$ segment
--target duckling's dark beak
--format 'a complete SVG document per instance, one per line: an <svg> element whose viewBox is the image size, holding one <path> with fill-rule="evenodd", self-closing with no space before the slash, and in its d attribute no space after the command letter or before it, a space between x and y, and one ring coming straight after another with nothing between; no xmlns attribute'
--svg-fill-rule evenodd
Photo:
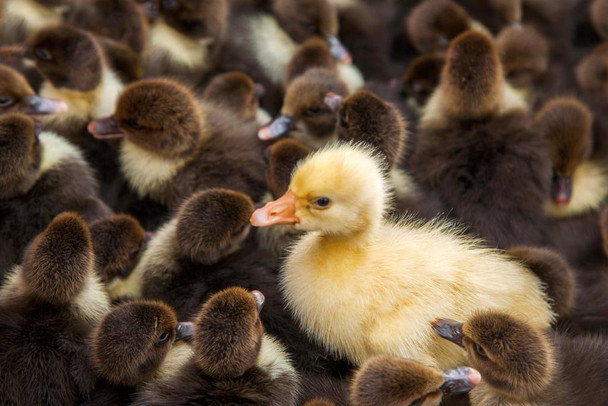
<svg viewBox="0 0 608 406"><path fill-rule="evenodd" d="M553 182L551 190L552 197L555 204L562 207L568 205L571 199L572 195L572 176L563 176L557 175Z"/></svg>
<svg viewBox="0 0 608 406"><path fill-rule="evenodd" d="M352 64L352 56L336 36L330 35L326 36L326 40L329 46L331 54L334 58L340 62L347 64Z"/></svg>
<svg viewBox="0 0 608 406"><path fill-rule="evenodd" d="M55 114L64 112L68 110L68 107L66 103L60 100L44 98L35 95L27 98L26 101L28 106L24 114L31 115L36 115Z"/></svg>
<svg viewBox="0 0 608 406"><path fill-rule="evenodd" d="M255 210L250 219L250 223L254 226L261 227L281 224L294 225L299 223L299 219L296 215L296 203L298 199L296 195L292 191L288 191L287 193L277 200L268 203L263 207Z"/></svg>
<svg viewBox="0 0 608 406"><path fill-rule="evenodd" d="M113 139L125 137L122 131L118 126L116 119L112 116L104 118L94 120L90 122L87 128L88 132L98 139Z"/></svg>
<svg viewBox="0 0 608 406"><path fill-rule="evenodd" d="M144 1L139 4L147 18L153 20L157 19L159 16L159 12L154 2L155 1Z"/></svg>
<svg viewBox="0 0 608 406"><path fill-rule="evenodd" d="M339 111L342 105L344 98L341 96L332 92L328 92L330 93L327 93L324 99L324 103L335 113Z"/></svg>
<svg viewBox="0 0 608 406"><path fill-rule="evenodd" d="M263 97L266 93L266 89L265 86L259 83L255 83L254 86L254 93L255 97L259 99Z"/></svg>
<svg viewBox="0 0 608 406"><path fill-rule="evenodd" d="M175 341L185 340L188 341L188 340L194 333L194 323L190 322L179 322L176 328L176 334Z"/></svg>
<svg viewBox="0 0 608 406"><path fill-rule="evenodd" d="M476 370L469 367L459 367L457 368L448 370L443 372L445 380L440 389L446 394L460 394L468 392L474 388L481 380L481 374Z"/></svg>
<svg viewBox="0 0 608 406"><path fill-rule="evenodd" d="M257 290L254 290L250 292L251 294L254 298L256 302L256 307L259 315L264 305L265 301L265 297L262 292L261 292Z"/></svg>
<svg viewBox="0 0 608 406"><path fill-rule="evenodd" d="M280 137L286 134L294 128L292 127L293 121L293 117L286 115L281 115L273 120L269 125L262 128L258 131L258 139L265 141L275 139Z"/></svg>
<svg viewBox="0 0 608 406"><path fill-rule="evenodd" d="M458 322L453 320L445 319L438 319L432 323L433 328L438 335L464 348L463 341L463 333L462 331L463 323Z"/></svg>

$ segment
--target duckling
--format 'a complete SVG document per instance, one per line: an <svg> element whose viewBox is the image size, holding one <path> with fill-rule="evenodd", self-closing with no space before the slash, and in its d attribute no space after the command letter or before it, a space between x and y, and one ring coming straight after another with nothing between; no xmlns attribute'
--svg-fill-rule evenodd
<svg viewBox="0 0 608 406"><path fill-rule="evenodd" d="M546 139L534 132L523 99L505 82L496 48L491 39L484 34L469 30L451 42L439 87L428 102L420 122L420 127L410 165L413 176L422 186L436 192L455 217L470 226L470 230L484 238L493 246L504 248L514 245L542 245L545 241L546 220L543 209L551 174L551 164Z"/></svg>
<svg viewBox="0 0 608 406"><path fill-rule="evenodd" d="M539 95L534 92L541 92L551 85L547 83L546 73L549 66L549 46L547 40L532 25L511 25L502 29L495 40L505 76L510 85L524 93L528 103L534 104Z"/></svg>
<svg viewBox="0 0 608 406"><path fill-rule="evenodd" d="M236 71L232 71L215 76L208 84L203 94L203 100L213 104L221 109L233 112L241 121L256 121L261 125L265 124L271 119L266 111L260 108L259 101L264 95L265 89L262 84L255 83L247 74Z"/></svg>
<svg viewBox="0 0 608 406"><path fill-rule="evenodd" d="M83 151L87 160L96 172L100 183L102 196L113 207L119 199L120 189L123 183L117 163L118 142L104 142L92 139L85 129L90 120L110 114L123 85L114 71L107 66L106 59L99 43L89 33L64 25L40 29L29 40L28 51L46 80L41 86L40 96L63 100L69 108L64 114L50 116L44 120L45 129L53 131L69 140Z"/></svg>
<svg viewBox="0 0 608 406"><path fill-rule="evenodd" d="M592 25L596 32L603 40L608 40L608 21L605 16L608 14L608 2L604 0L593 0L589 6L589 17L591 21Z"/></svg>
<svg viewBox="0 0 608 406"><path fill-rule="evenodd" d="M528 317L534 325L544 328L554 319L538 279L528 269L497 252L483 247L478 241L458 234L452 224L437 221L424 225L408 217L396 223L384 221L383 217L389 207L389 186L382 157L374 154L371 147L360 145L334 145L313 154L300 163L294 173L287 194L255 211L251 218L253 226L268 226L276 224L290 224L307 233L292 246L283 266L280 281L287 304L304 329L333 352L345 356L357 366L372 356L381 354L409 358L444 369L463 364L462 354L454 353L428 334L427 324L438 314L470 314L478 308L500 308ZM434 289L445 287L441 294L443 300L437 301ZM441 257L439 265L430 260Z"/></svg>
<svg viewBox="0 0 608 406"><path fill-rule="evenodd" d="M606 72L608 72L608 43L602 43L594 48L589 54L583 57L575 69L576 83L585 93L598 94L603 101L608 100L608 90L606 76Z"/></svg>
<svg viewBox="0 0 608 406"><path fill-rule="evenodd" d="M310 147L315 149L336 139L337 112L339 107L326 103L325 95L330 92L343 96L348 95L348 89L344 82L337 77L334 60L329 59L330 52L328 47L317 39L307 40L299 49L290 64L287 79L291 79L287 88L280 115L269 124L258 131L258 137L265 141L288 135Z"/></svg>
<svg viewBox="0 0 608 406"><path fill-rule="evenodd" d="M33 32L46 26L60 24L72 1L73 0L5 0L0 7L0 25L2 28L0 31L0 42L4 44L20 44L26 41Z"/></svg>
<svg viewBox="0 0 608 406"><path fill-rule="evenodd" d="M208 300L201 309L196 319L193 340L194 357L174 377L155 381L146 386L133 405L225 405L230 403L247 404L286 405L295 405L298 389L298 376L282 346L276 339L264 333L264 328L259 317L259 313L264 302L264 295L258 291L249 292L242 288L230 288L217 293Z"/></svg>
<svg viewBox="0 0 608 406"><path fill-rule="evenodd" d="M379 151L385 158L389 169L389 173L395 196L395 205L398 212L409 211L419 216L431 219L438 215L442 210L440 200L420 189L408 173L400 169L404 156L407 137L407 124L396 106L381 99L370 91L361 90L345 98L341 104L339 115L338 136L341 140L367 143ZM333 94L328 98L336 98ZM334 102L339 103L340 99Z"/></svg>
<svg viewBox="0 0 608 406"><path fill-rule="evenodd" d="M227 31L229 9L228 0L212 0L208 1L190 0L157 0L155 4L161 18L151 23L149 33L149 40L150 48L145 71L146 76L166 76L175 77L191 85L198 85L210 71L214 69L217 64Z"/></svg>
<svg viewBox="0 0 608 406"><path fill-rule="evenodd" d="M405 22L408 35L411 42L419 53L423 54L447 50L451 40L466 31L472 29L478 29L483 30L480 25L472 20L465 9L452 0L425 0L412 9Z"/></svg>
<svg viewBox="0 0 608 406"><path fill-rule="evenodd" d="M460 367L442 372L411 360L394 358L383 356L377 356L367 361L357 372L351 385L352 404L356 406L387 405L414 405L437 406L441 403L444 394L450 395L468 392L478 384L481 379L479 372L472 368Z"/></svg>
<svg viewBox="0 0 608 406"><path fill-rule="evenodd" d="M555 333L547 333L514 316L493 311L477 313L463 324L450 320L439 320L434 323L434 329L441 336L464 348L470 365L480 372L482 379L478 386L470 393L471 403L475 405L510 405L533 404L543 405L590 404L604 404L608 399L608 394L605 385L608 357L605 338L601 336L581 336L572 338Z"/></svg>
<svg viewBox="0 0 608 406"><path fill-rule="evenodd" d="M45 98L37 96L25 78L17 71L9 67L0 65L0 115L11 112L28 114L33 116L64 113L67 109L67 105L63 101Z"/></svg>
<svg viewBox="0 0 608 406"><path fill-rule="evenodd" d="M89 345L89 356L94 370L101 378L89 399L82 405L107 404L130 404L136 395L137 389L152 380L171 376L190 360L193 354L189 345L180 341L190 339L194 331L193 324L189 322L178 323L173 309L161 302L139 300L119 305L106 315L92 333Z"/></svg>
<svg viewBox="0 0 608 406"><path fill-rule="evenodd" d="M266 180L268 192L263 201L265 203L278 198L287 192L292 173L298 162L310 154L312 150L294 139L285 138L268 147L267 151L268 161L268 167L266 173ZM261 228L255 229L255 236L258 246L267 252L279 257L283 254L284 250L302 233L289 226L281 226L279 225L275 227Z"/></svg>
<svg viewBox="0 0 608 406"><path fill-rule="evenodd" d="M356 90L364 85L364 79L359 70L352 65L352 57L337 37L338 31L337 11L330 0L272 0L263 5L235 7L231 17L231 37L223 56L224 63L231 67L235 65L251 74L254 80L263 84L269 92L269 96L278 96L286 75L286 69L299 44L311 37L317 37L325 40L330 49L330 53L338 63L337 66L340 78L346 83L350 91ZM281 107L278 101L267 97L264 101L264 105L273 115Z"/></svg>
<svg viewBox="0 0 608 406"><path fill-rule="evenodd" d="M26 50L25 46L16 45L18 46L8 46L0 47L0 65L2 65L13 69L20 73L27 81L34 92L38 92L44 80L44 78L36 67L31 65L26 58Z"/></svg>
<svg viewBox="0 0 608 406"><path fill-rule="evenodd" d="M403 77L403 93L413 99L417 108L419 109L423 108L430 97L437 87L439 83L442 68L445 63L445 56L441 53L432 53L419 56L411 61Z"/></svg>
<svg viewBox="0 0 608 406"><path fill-rule="evenodd" d="M96 269L110 297L117 300L120 295L114 291L130 274L137 264L143 252L148 236L135 217L123 214L117 214L94 221L90 224L93 246L96 262Z"/></svg>
<svg viewBox="0 0 608 406"><path fill-rule="evenodd" d="M561 97L553 99L544 105L542 109L535 115L535 123L538 131L549 140L553 164L553 177L550 198L546 206L546 211L554 217L566 217L582 213L586 211L597 211L605 200L608 181L605 168L601 163L589 161L592 148L592 132L593 115L588 107L575 98Z"/></svg>
<svg viewBox="0 0 608 406"><path fill-rule="evenodd" d="M82 2L78 3L70 10L69 14L65 19L67 23L77 28L88 31L96 35L109 38L126 45L139 54L143 52L146 45L148 34L148 25L144 13L135 0L98 0L93 2ZM112 25L107 23L112 20Z"/></svg>
<svg viewBox="0 0 608 406"><path fill-rule="evenodd" d="M16 266L0 292L0 338L4 344L0 350L0 362L3 368L0 377L0 396L3 402L13 405L32 405L36 404L57 405L73 405L82 396L87 396L91 391L95 382L94 374L88 365L86 340L91 331L109 309L108 299L94 271L94 256L92 251L90 233L84 220L77 214L68 212L57 216L41 234L35 238L25 255L22 266Z"/></svg>
<svg viewBox="0 0 608 406"><path fill-rule="evenodd" d="M21 256L28 243L50 223L56 215L69 210L78 212L89 222L111 214L111 210L99 200L97 185L92 172L79 150L62 138L50 132L41 131L32 119L22 114L8 113L0 117L0 139L3 146L0 155L0 209L1 217L0 238L3 242L0 246L0 277L14 264L20 262Z"/></svg>
<svg viewBox="0 0 608 406"><path fill-rule="evenodd" d="M196 101L189 89L169 79L149 79L130 84L123 92L117 102L114 114L106 118L92 121L87 128L95 138L106 139L122 138L119 159L122 172L140 198L147 197L171 209L177 209L181 203L195 191L216 187L225 187L246 193L255 201L259 201L265 192L263 156L257 150L256 140L254 136L257 127L255 123L243 123L208 104Z"/></svg>

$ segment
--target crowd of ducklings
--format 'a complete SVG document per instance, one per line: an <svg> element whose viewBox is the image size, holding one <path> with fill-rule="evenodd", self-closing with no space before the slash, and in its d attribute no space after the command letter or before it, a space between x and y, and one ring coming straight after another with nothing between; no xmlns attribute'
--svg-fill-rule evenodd
<svg viewBox="0 0 608 406"><path fill-rule="evenodd" d="M0 5L0 404L13 405L260 405L294 406L459 405L603 405L608 403L608 207L608 0L1 0Z"/></svg>

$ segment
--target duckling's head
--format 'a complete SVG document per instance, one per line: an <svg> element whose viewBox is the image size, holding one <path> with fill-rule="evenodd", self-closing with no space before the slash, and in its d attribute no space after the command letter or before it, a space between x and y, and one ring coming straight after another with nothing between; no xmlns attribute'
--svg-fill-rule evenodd
<svg viewBox="0 0 608 406"><path fill-rule="evenodd" d="M608 43L602 43L595 48L577 65L575 72L577 83L584 91L592 92L603 91L605 98L606 96L606 86L608 83Z"/></svg>
<svg viewBox="0 0 608 406"><path fill-rule="evenodd" d="M276 224L291 224L304 231L319 231L322 235L343 236L352 236L371 231L380 224L388 202L388 186L385 176L386 170L384 158L375 153L371 147L360 144L337 144L325 148L311 155L299 163L294 173L287 193L280 198L255 211L251 218L251 223L255 226L268 226Z"/></svg>
<svg viewBox="0 0 608 406"><path fill-rule="evenodd" d="M441 106L444 112L453 117L464 119L473 119L480 118L494 112L498 109L504 89L503 74L497 50L492 40L485 34L474 31L467 31L453 40L448 50L446 61L442 71L439 90L441 95Z"/></svg>
<svg viewBox="0 0 608 406"><path fill-rule="evenodd" d="M135 0L98 0L84 7L76 8L75 12L71 13L67 21L69 24L97 35L113 39L129 47L138 54L141 53L145 45L148 32L148 26L146 18L142 9ZM111 20L111 24L107 23Z"/></svg>
<svg viewBox="0 0 608 406"><path fill-rule="evenodd" d="M489 2L497 13L503 17L504 21L508 24L514 24L521 23L522 17L522 0L489 0Z"/></svg>
<svg viewBox="0 0 608 406"><path fill-rule="evenodd" d="M594 0L592 4L589 7L589 16L591 20L592 25L597 34L604 40L608 40L608 1L604 0Z"/></svg>
<svg viewBox="0 0 608 406"><path fill-rule="evenodd" d="M83 289L94 272L94 257L90 232L86 222L76 213L66 212L55 217L46 229L35 238L24 254L22 266L22 275L24 283L30 295L47 302L59 305L69 305Z"/></svg>
<svg viewBox="0 0 608 406"><path fill-rule="evenodd" d="M188 89L174 81L167 79L151 79L140 81L132 84L125 89L118 98L115 111L113 116L92 121L87 128L94 137L101 139L123 137L128 141L147 151L170 158L176 158L189 155L200 142L203 131L201 114L193 96Z"/></svg>
<svg viewBox="0 0 608 406"><path fill-rule="evenodd" d="M567 206L572 198L572 177L577 167L589 157L592 142L591 133L593 117L589 108L578 100L567 97L558 97L547 102L535 117L535 124L539 132L545 136L549 141L552 155L554 176L552 181L551 196L554 203L559 206Z"/></svg>
<svg viewBox="0 0 608 406"><path fill-rule="evenodd" d="M439 405L444 393L449 394L465 393L474 388L481 378L478 372L471 368L461 367L443 372L408 359L393 358L385 356L377 356L367 361L356 373L351 385L351 398L354 405L359 406L411 404Z"/></svg>
<svg viewBox="0 0 608 406"><path fill-rule="evenodd" d="M313 148L317 148L329 141L335 136L337 120L337 110L334 106L326 104L325 99L326 94L330 92L345 96L348 92L346 85L331 70L316 68L307 71L292 82L287 89L280 116L275 119L268 125L259 130L258 137L263 140L274 139L288 134L296 139Z"/></svg>
<svg viewBox="0 0 608 406"><path fill-rule="evenodd" d="M338 14L336 9L332 2L328 0L275 0L273 3L273 11L276 18L283 29L297 42L302 42L311 37L315 36L324 38L329 45L332 56L337 60L344 63L351 63L352 59L351 55L338 39Z"/></svg>
<svg viewBox="0 0 608 406"><path fill-rule="evenodd" d="M285 77L285 83L286 87L297 77L305 73L307 70L315 68L324 68L332 71L336 71L336 64L335 60L331 54L330 49L326 41L317 37L313 37L308 39L300 45L291 59L288 65Z"/></svg>
<svg viewBox="0 0 608 406"><path fill-rule="evenodd" d="M515 87L519 88L523 88L531 86L546 72L549 60L549 49L547 40L530 25L510 25L501 30L496 40L496 44L506 79Z"/></svg>
<svg viewBox="0 0 608 406"><path fill-rule="evenodd" d="M223 41L227 26L229 7L228 0L156 0L156 7L162 17L164 22L176 30L189 37L194 38L213 38L215 42L219 44Z"/></svg>
<svg viewBox="0 0 608 406"><path fill-rule="evenodd" d="M260 350L264 329L259 315L265 299L263 294L258 291L248 291L239 287L232 287L214 294L203 306L196 319L195 332L193 339L193 348L195 360L204 373L214 378L219 379L231 377L238 377L255 364Z"/></svg>
<svg viewBox="0 0 608 406"><path fill-rule="evenodd" d="M256 84L249 76L241 72L234 71L225 73L215 76L207 86L203 95L205 100L219 107L233 112L241 119L245 121L255 120L259 105L259 99L264 95L265 91L264 87L260 84Z"/></svg>
<svg viewBox="0 0 608 406"><path fill-rule="evenodd" d="M433 53L419 56L410 63L403 78L403 88L402 92L404 96L410 96L415 99L419 106L424 106L432 94L438 86L442 69L445 63L445 56L440 53Z"/></svg>
<svg viewBox="0 0 608 406"><path fill-rule="evenodd" d="M34 185L40 173L41 155L41 147L38 138L39 128L32 119L22 114L8 113L0 117L0 183L2 187L0 191L0 199L10 198L24 194Z"/></svg>
<svg viewBox="0 0 608 406"><path fill-rule="evenodd" d="M285 139L277 142L268 148L268 166L266 176L266 180L268 189L272 194L273 198L277 199L287 192L291 179L291 175L298 162L310 154L312 150L294 139Z"/></svg>
<svg viewBox="0 0 608 406"><path fill-rule="evenodd" d="M465 9L452 0L427 0L414 7L406 19L406 27L409 38L413 46L422 54L444 50L449 46L451 40L467 30L471 28L472 22Z"/></svg>
<svg viewBox="0 0 608 406"><path fill-rule="evenodd" d="M176 240L180 256L199 263L208 264L216 262L221 258L237 250L250 231L248 220L255 209L251 198L242 193L225 189L209 189L195 194L181 205L177 218Z"/></svg>
<svg viewBox="0 0 608 406"><path fill-rule="evenodd" d="M440 336L457 344L465 349L469 363L472 367L479 371L484 381L496 391L509 398L524 401L545 389L552 377L553 369L553 354L552 349L544 335L539 331L526 323L506 314L493 311L486 311L476 315L463 324L449 320L438 320L433 323L433 327Z"/></svg>
<svg viewBox="0 0 608 406"><path fill-rule="evenodd" d="M194 329L192 323L178 323L173 309L161 302L143 300L130 302L117 306L108 314L104 318L92 333L90 348L90 353L92 362L99 374L112 383L127 386L138 386L154 377L176 341L187 339L192 336Z"/></svg>
<svg viewBox="0 0 608 406"><path fill-rule="evenodd" d="M60 113L67 110L67 105L62 101L44 98L37 96L34 92L25 78L18 72L6 66L0 66L0 115L11 112L17 112L27 114L33 116Z"/></svg>
<svg viewBox="0 0 608 406"><path fill-rule="evenodd" d="M97 88L101 83L104 64L103 54L101 49L93 37L88 33L66 25L43 28L33 34L29 41L28 48L28 53L45 78L56 88L65 88L85 92L91 91Z"/></svg>
<svg viewBox="0 0 608 406"><path fill-rule="evenodd" d="M117 214L97 220L90 224L90 228L95 256L96 262L96 268L102 281L107 284L116 278L123 279L127 278L138 262L141 255L146 238L146 233L139 223L134 217L123 214Z"/></svg>
<svg viewBox="0 0 608 406"><path fill-rule="evenodd" d="M375 148L385 156L389 167L392 167L400 162L404 149L407 135L405 120L395 106L383 100L368 90L360 90L344 99L339 114L338 137L343 140L367 143Z"/></svg>

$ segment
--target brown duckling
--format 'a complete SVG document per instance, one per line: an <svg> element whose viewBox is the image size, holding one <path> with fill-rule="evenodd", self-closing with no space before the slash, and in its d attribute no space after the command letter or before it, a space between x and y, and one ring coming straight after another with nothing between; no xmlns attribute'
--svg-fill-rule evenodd
<svg viewBox="0 0 608 406"><path fill-rule="evenodd" d="M120 189L123 183L117 163L118 142L109 143L91 139L86 130L87 124L90 120L108 115L112 112L117 98L123 86L117 75L108 65L101 46L92 35L69 26L65 25L40 29L29 40L28 51L46 80L41 87L40 93L42 97L56 98L64 101L69 109L63 114L50 116L44 120L44 127L66 138L82 150L87 160L95 170L100 183L102 197L113 207L119 199Z"/></svg>
<svg viewBox="0 0 608 406"><path fill-rule="evenodd" d="M123 174L139 197L148 197L172 209L177 209L181 203L195 191L215 187L223 187L247 193L255 201L260 201L265 191L263 156L258 150L254 135L258 124L241 122L206 103L199 104L187 88L170 79L149 79L132 84L119 96L113 116L92 121L87 128L94 137L102 139L122 138L119 160Z"/></svg>
<svg viewBox="0 0 608 406"><path fill-rule="evenodd" d="M602 39L608 40L608 19L606 19L606 15L608 15L608 1L604 0L593 0L589 6L589 16L592 24L597 34L599 34Z"/></svg>
<svg viewBox="0 0 608 406"><path fill-rule="evenodd" d="M384 156L389 170L389 175L395 196L395 205L398 212L411 212L418 216L429 219L436 217L442 210L440 201L435 197L421 189L407 172L399 168L403 162L408 135L406 122L396 106L383 100L368 90L361 90L345 98L341 104L339 113L338 138L345 141L354 142L363 142L372 146ZM340 99L333 95L328 95L327 98L334 99L334 103L339 103Z"/></svg>
<svg viewBox="0 0 608 406"><path fill-rule="evenodd" d="M29 63L29 62L26 58L26 50L25 46L19 45L14 46L6 46L0 47L0 65L6 66L15 70L21 74L27 81L34 92L39 92L41 86L44 81L44 78L36 67Z"/></svg>
<svg viewBox="0 0 608 406"><path fill-rule="evenodd" d="M96 384L94 392L80 405L129 405L135 397L137 391L146 383L154 379L164 378L176 373L193 356L190 346L180 341L190 339L194 331L193 324L189 322L178 323L173 309L161 302L145 301L133 301L116 307L106 315L92 333L89 344L90 361L94 370L100 378Z"/></svg>
<svg viewBox="0 0 608 406"><path fill-rule="evenodd" d="M445 371L441 371L427 366L412 360L378 356L367 361L356 373L351 384L351 397L353 406L395 405L414 405L437 406L441 403L444 394L451 395L469 392L481 381L480 373L473 368L461 367Z"/></svg>
<svg viewBox="0 0 608 406"><path fill-rule="evenodd" d="M299 142L288 138L280 140L269 147L267 151L268 161L268 167L266 173L266 179L267 187L269 192L263 201L266 202L277 199L281 196L286 193L291 179L291 175L294 169L300 161L310 154L312 150ZM260 228L255 230L255 235L259 247L277 256L283 255L284 251L301 233L292 227L278 225L274 227Z"/></svg>
<svg viewBox="0 0 608 406"><path fill-rule="evenodd" d="M540 87L542 92L543 83L542 82L544 76L547 71L549 63L549 46L546 38L539 33L533 26L516 24L505 27L501 30L496 39L496 44L502 65L504 74L508 82L517 89L525 92L529 102L534 102L536 97L532 92Z"/></svg>
<svg viewBox="0 0 608 406"><path fill-rule="evenodd" d="M258 131L258 137L262 140L269 140L288 135L312 148L317 148L328 142L335 140L336 135L337 111L340 106L333 106L325 102L325 95L330 92L343 96L348 95L348 89L344 82L338 77L335 63L331 57L330 50L322 40L314 38L308 40L300 46L290 62L286 79L287 87L280 116L276 118L269 124Z"/></svg>
<svg viewBox="0 0 608 406"><path fill-rule="evenodd" d="M264 302L264 295L258 291L249 292L242 288L229 288L214 295L203 306L196 319L193 340L194 357L173 377L150 382L143 390L133 405L225 405L230 403L247 404L286 405L295 405L298 389L298 376L281 344L269 335L264 334L264 328L258 315Z"/></svg>
<svg viewBox="0 0 608 406"><path fill-rule="evenodd" d="M229 5L227 0L211 0L207 1L193 0L156 0L155 4L161 18L151 23L149 33L149 42L150 48L145 72L146 76L163 76L176 77L183 81L192 85L197 85L217 64L227 31Z"/></svg>
<svg viewBox="0 0 608 406"><path fill-rule="evenodd" d="M594 93L599 94L603 101L608 100L608 82L607 78L608 66L608 43L602 43L594 48L590 53L583 58L576 67L576 81L578 86L587 93Z"/></svg>
<svg viewBox="0 0 608 406"><path fill-rule="evenodd" d="M117 214L94 221L90 226L96 262L96 269L109 295L113 299L123 298L120 291L115 291L120 288L122 281L129 277L139 260L144 250L144 245L149 237L135 217L123 214Z"/></svg>
<svg viewBox="0 0 608 406"><path fill-rule="evenodd" d="M31 34L37 30L49 25L54 25L62 23L65 14L73 2L73 0L5 0L0 6L0 25L2 28L0 31L0 42L4 44L20 44L25 42Z"/></svg>
<svg viewBox="0 0 608 406"><path fill-rule="evenodd" d="M67 105L63 101L45 98L37 96L25 78L17 71L9 67L0 65L0 115L11 112L27 114L33 116L62 113L67 110Z"/></svg>
<svg viewBox="0 0 608 406"><path fill-rule="evenodd" d="M608 399L608 392L605 385L608 359L607 347L604 336L567 337L556 333L546 333L513 316L492 311L478 313L463 324L450 320L438 320L432 325L439 335L465 348L469 364L480 372L483 379L470 395L472 405L509 405L532 404L544 405L589 404L604 404Z"/></svg>
<svg viewBox="0 0 608 406"><path fill-rule="evenodd" d="M232 71L215 76L207 85L203 94L203 99L208 102L221 109L233 112L241 121L256 121L261 125L266 124L270 118L266 112L259 107L259 100L264 96L265 88L260 84L254 82L251 77L244 73L236 71Z"/></svg>
<svg viewBox="0 0 608 406"><path fill-rule="evenodd" d="M0 212L2 216L0 233L3 243L0 247L0 273L4 273L12 265L19 262L26 245L51 222L56 215L68 210L78 212L89 222L110 214L110 209L99 200L96 182L80 151L64 139L50 132L41 131L32 119L22 114L8 113L0 117L0 141L3 146L0 153L0 182L2 186L0 194Z"/></svg>
<svg viewBox="0 0 608 406"><path fill-rule="evenodd" d="M89 2L79 2L71 9L69 14L66 18L66 23L99 36L106 37L129 46L132 50L139 54L143 52L146 45L148 34L148 24L142 9L135 0L97 0ZM108 24L109 20L113 23Z"/></svg>
<svg viewBox="0 0 608 406"><path fill-rule="evenodd" d="M421 54L447 50L451 40L467 30L477 28L479 25L472 20L465 9L452 0L424 0L420 4L413 8L406 20L406 26L410 41Z"/></svg>
<svg viewBox="0 0 608 406"><path fill-rule="evenodd" d="M412 97L417 107L422 108L426 103L439 84L440 77L442 68L445 63L445 56L441 53L432 53L419 56L411 61L403 77L403 86L402 93L406 96Z"/></svg>
<svg viewBox="0 0 608 406"><path fill-rule="evenodd" d="M471 231L488 240L491 245L504 248L517 244L542 245L545 239L546 220L543 209L551 174L551 164L545 137L534 132L523 99L505 82L497 50L491 39L483 33L468 31L452 41L442 73L439 87L426 105L410 166L415 179L423 186L437 193L452 215L470 226Z"/></svg>
<svg viewBox="0 0 608 406"><path fill-rule="evenodd" d="M0 292L0 337L4 343L0 349L0 363L3 369L0 378L0 395L3 401L12 405L74 405L80 397L90 394L95 382L94 374L88 365L86 340L93 328L110 309L107 297L94 271L94 258L89 230L83 219L75 213L65 213L56 217L46 229L33 241L25 255L22 266L16 266Z"/></svg>

